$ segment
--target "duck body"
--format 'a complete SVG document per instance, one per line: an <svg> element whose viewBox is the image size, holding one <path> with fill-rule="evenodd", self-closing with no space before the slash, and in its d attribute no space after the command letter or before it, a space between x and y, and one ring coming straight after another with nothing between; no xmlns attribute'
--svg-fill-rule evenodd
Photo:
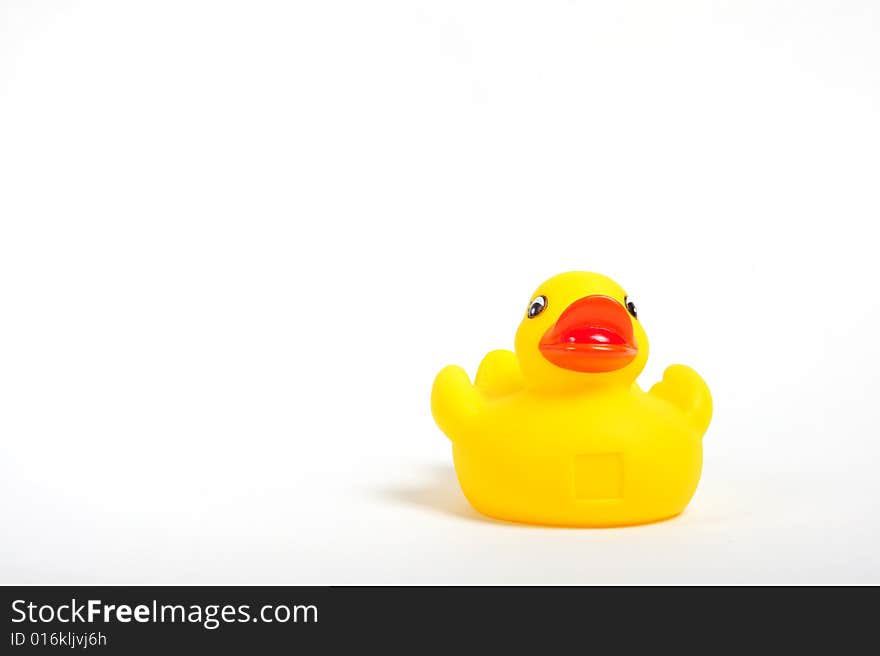
<svg viewBox="0 0 880 656"><path fill-rule="evenodd" d="M675 516L685 508L696 490L702 467L702 442L700 433L671 405L636 388L560 397L525 391L498 399L483 398L480 413L470 426L462 428L453 443L453 454L458 480L467 499L479 511L491 517L511 521L552 525L597 527L645 523Z"/></svg>
<svg viewBox="0 0 880 656"><path fill-rule="evenodd" d="M517 351L492 351L482 362L473 385L462 368L450 365L437 374L432 395L432 411L439 426L452 440L456 474L466 498L479 511L496 519L535 524L584 527L624 526L662 520L680 514L694 495L702 469L702 438L711 417L711 397L703 380L691 369L680 364L668 368L662 381L646 393L633 381L647 357L647 339L640 326L630 334L609 300L625 306L626 297L613 281L597 275L577 272L552 279L541 288L553 308L554 297L563 301L540 323L527 316L517 335ZM547 336L570 324L572 311L580 323L588 322L596 335L609 326L617 326L626 343L638 344L639 355L629 352L608 365L607 354L574 353L572 362L555 352L547 359ZM615 341L605 335L601 344ZM598 320L607 309L607 320Z"/></svg>

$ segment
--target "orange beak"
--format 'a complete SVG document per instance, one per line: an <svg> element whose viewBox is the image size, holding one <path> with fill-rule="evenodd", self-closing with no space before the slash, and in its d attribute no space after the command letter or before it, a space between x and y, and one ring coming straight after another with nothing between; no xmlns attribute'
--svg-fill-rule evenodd
<svg viewBox="0 0 880 656"><path fill-rule="evenodd" d="M607 296L592 295L577 300L564 310L555 324L548 330L539 343L539 350L548 361L559 367L580 372L599 373L613 371L624 367L632 361L638 353L631 319L626 309L617 301Z"/></svg>

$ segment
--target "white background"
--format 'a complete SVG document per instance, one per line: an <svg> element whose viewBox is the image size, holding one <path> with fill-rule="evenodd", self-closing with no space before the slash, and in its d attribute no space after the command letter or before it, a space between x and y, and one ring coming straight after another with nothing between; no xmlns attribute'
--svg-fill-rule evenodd
<svg viewBox="0 0 880 656"><path fill-rule="evenodd" d="M1 2L0 40L0 583L303 583L880 582L880 472L877 221L880 217L880 10L876 2L401 2ZM701 486L685 514L670 522L629 529L569 530L518 526L484 519L469 508L455 481L449 443L434 426L427 403L434 373L450 361L473 371L486 350L512 346L513 333L534 287L551 274L570 269L596 270L618 279L637 300L653 353L641 381L648 386L673 362L689 363L704 375L716 397Z"/></svg>

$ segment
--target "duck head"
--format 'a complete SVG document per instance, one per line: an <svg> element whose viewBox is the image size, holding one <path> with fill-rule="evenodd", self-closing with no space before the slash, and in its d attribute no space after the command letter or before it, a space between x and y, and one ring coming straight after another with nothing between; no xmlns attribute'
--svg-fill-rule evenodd
<svg viewBox="0 0 880 656"><path fill-rule="evenodd" d="M615 386L632 384L643 368L648 356L648 339L638 319L635 304L616 282L600 274L587 272L571 272L558 275L541 284L532 296L515 338L515 350L528 386L556 391L575 390L602 385Z"/></svg>

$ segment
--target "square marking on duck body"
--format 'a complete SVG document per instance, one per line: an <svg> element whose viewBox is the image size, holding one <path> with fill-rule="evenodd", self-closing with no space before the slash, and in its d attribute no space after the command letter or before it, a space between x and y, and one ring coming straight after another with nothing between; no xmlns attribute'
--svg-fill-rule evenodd
<svg viewBox="0 0 880 656"><path fill-rule="evenodd" d="M600 454L585 454L575 456L573 462L573 494L577 500L603 500L618 499L623 497L623 464L622 453L602 453Z"/></svg>

